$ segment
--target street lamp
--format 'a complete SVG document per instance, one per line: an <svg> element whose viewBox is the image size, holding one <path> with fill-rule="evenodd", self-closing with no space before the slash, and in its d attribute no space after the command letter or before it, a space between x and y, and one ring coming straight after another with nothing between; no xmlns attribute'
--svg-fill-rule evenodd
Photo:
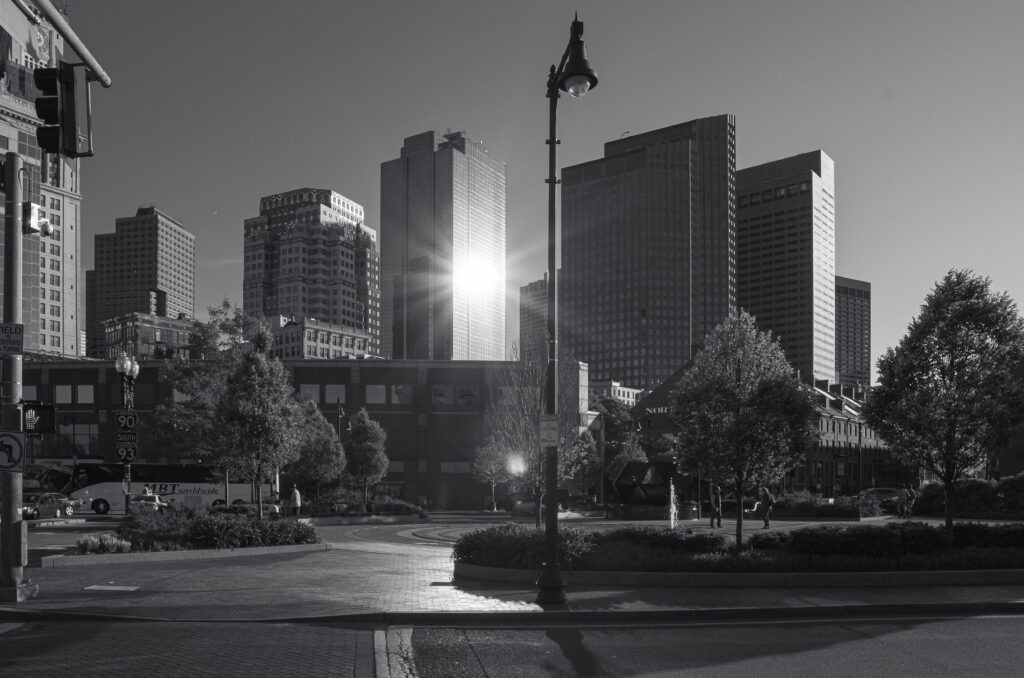
<svg viewBox="0 0 1024 678"><path fill-rule="evenodd" d="M134 388L135 380L141 368L133 356L130 357L124 351L115 361L115 369L121 376L121 394L123 410L134 411ZM125 514L127 515L130 501L131 487L131 459L125 459L124 488L125 493L124 506Z"/></svg>
<svg viewBox="0 0 1024 678"><path fill-rule="evenodd" d="M547 82L547 97L550 103L548 147L549 152L548 205L548 267L547 312L548 360L545 396L546 400L545 417L550 424L557 425L557 275L556 186L558 182L556 174L556 109L560 89L574 98L580 98L597 85L597 77L586 58L583 38L583 25L577 14L571 24L570 39L558 67L551 66ZM563 605L565 601L565 582L558 565L558 542L557 441L548 440L542 442L545 448L545 559L537 584L538 588L537 603L541 605Z"/></svg>

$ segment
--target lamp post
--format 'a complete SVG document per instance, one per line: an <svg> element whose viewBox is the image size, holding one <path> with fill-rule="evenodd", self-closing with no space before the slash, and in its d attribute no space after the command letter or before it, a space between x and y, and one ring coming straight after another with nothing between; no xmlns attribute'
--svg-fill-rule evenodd
<svg viewBox="0 0 1024 678"><path fill-rule="evenodd" d="M556 174L556 109L560 89L574 98L580 98L597 85L597 77L586 58L583 35L583 24L576 15L571 25L569 41L558 67L551 66L547 82L547 97L550 103L548 148L549 152L548 202L548 253L547 326L548 359L545 394L545 418L551 423L557 422L557 269L556 186L559 181ZM563 605L565 601L565 582L558 564L558 542L557 441L548 440L541 443L545 446L545 559L537 583L538 588L537 603L541 605Z"/></svg>
<svg viewBox="0 0 1024 678"><path fill-rule="evenodd" d="M123 410L134 411L134 388L135 380L140 370L140 366L133 356L129 357L126 352L122 352L120 356L115 360L115 369L121 376L121 394ZM129 509L131 489L131 464L129 458L125 463L124 486L125 493L124 504L124 510L126 515Z"/></svg>

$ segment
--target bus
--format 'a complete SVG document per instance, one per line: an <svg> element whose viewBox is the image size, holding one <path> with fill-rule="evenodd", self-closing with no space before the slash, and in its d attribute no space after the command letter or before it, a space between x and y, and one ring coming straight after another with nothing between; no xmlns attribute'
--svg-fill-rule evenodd
<svg viewBox="0 0 1024 678"><path fill-rule="evenodd" d="M255 485L248 482L224 482L222 471L215 466L201 465L145 464L131 464L131 483L125 482L125 466L121 464L80 464L71 469L64 492L74 499L82 499L82 510L90 510L99 515L125 512L125 495L142 493L147 486L151 494L161 495L170 505L185 507L209 507L230 504L256 503ZM274 495L274 483L265 482L258 484L262 503L269 503Z"/></svg>

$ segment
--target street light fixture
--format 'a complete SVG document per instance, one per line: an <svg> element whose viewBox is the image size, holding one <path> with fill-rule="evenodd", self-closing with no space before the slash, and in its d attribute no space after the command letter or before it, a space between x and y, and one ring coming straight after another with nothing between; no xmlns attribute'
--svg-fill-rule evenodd
<svg viewBox="0 0 1024 678"><path fill-rule="evenodd" d="M548 263L547 316L548 356L545 397L546 402L545 415L550 422L557 422L557 273L556 186L558 182L556 171L556 109L560 89L574 98L582 97L597 85L597 77L586 58L582 24L577 13L571 25L569 42L557 68L552 64L548 78L546 95L550 102L548 147L549 153L548 202ZM565 601L565 582L558 564L558 542L557 441L545 444L545 558L537 584L538 588L537 603L543 606L563 605Z"/></svg>

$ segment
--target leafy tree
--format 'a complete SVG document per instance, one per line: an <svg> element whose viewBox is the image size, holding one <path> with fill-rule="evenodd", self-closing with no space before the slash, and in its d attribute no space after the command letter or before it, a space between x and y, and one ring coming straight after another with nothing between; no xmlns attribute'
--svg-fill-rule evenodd
<svg viewBox="0 0 1024 678"><path fill-rule="evenodd" d="M386 475L389 463L388 457L385 451L386 434L378 423L370 419L366 409L362 407L356 415L352 423L347 449L347 464L344 476L350 484L362 491L364 505L369 502L369 487L381 480Z"/></svg>
<svg viewBox="0 0 1024 678"><path fill-rule="evenodd" d="M589 488L600 482L601 466L597 446L589 430L584 430L566 450L562 460L561 468L566 482L580 494L586 494Z"/></svg>
<svg viewBox="0 0 1024 678"><path fill-rule="evenodd" d="M205 359L192 361L180 354L166 362L169 381L174 384L175 396L156 407L152 423L146 425L154 440L161 440L167 448L215 463L231 473L254 483L267 480L298 457L307 430L328 426L319 410L304 408L296 396L291 376L281 363L267 354L272 338L268 328L225 300L221 306L209 308L210 322L200 328L196 345ZM256 500L262 513L261 497L257 492Z"/></svg>
<svg viewBox="0 0 1024 678"><path fill-rule="evenodd" d="M778 482L803 456L812 441L811 430L814 412L809 393L801 387L778 342L770 334L758 331L754 318L741 310L713 329L677 388L670 396L675 420L680 428L679 441L688 463L704 470L708 477L719 478L733 486L737 499L736 545L742 545L743 495L749 489Z"/></svg>
<svg viewBox="0 0 1024 678"><path fill-rule="evenodd" d="M320 494L323 483L333 483L341 478L346 466L345 452L335 430L321 413L315 403L308 401L301 405L303 420L308 423L301 430L302 435L299 444L299 456L292 466L292 471L307 482L312 482L315 487L316 502L320 504Z"/></svg>
<svg viewBox="0 0 1024 678"><path fill-rule="evenodd" d="M477 449L472 468L473 475L478 481L490 484L491 494L491 503L492 509L496 510L495 490L497 485L507 481L510 476L508 453L502 448L489 441L484 445Z"/></svg>
<svg viewBox="0 0 1024 678"><path fill-rule="evenodd" d="M878 362L878 383L869 394L866 410L867 419L898 458L905 463L924 467L942 482L945 494L945 521L948 532L952 531L952 511L958 481L972 473L1009 440L1024 417L1024 324L1012 299L1005 293L993 293L989 279L975 275L970 270L951 270L926 297L919 316L913 319L897 347L888 349Z"/></svg>
<svg viewBox="0 0 1024 678"><path fill-rule="evenodd" d="M649 460L640 443L639 436L635 433L631 433L620 446L619 450L607 465L605 472L610 480L615 481L618 477L627 463L632 462L648 462Z"/></svg>

